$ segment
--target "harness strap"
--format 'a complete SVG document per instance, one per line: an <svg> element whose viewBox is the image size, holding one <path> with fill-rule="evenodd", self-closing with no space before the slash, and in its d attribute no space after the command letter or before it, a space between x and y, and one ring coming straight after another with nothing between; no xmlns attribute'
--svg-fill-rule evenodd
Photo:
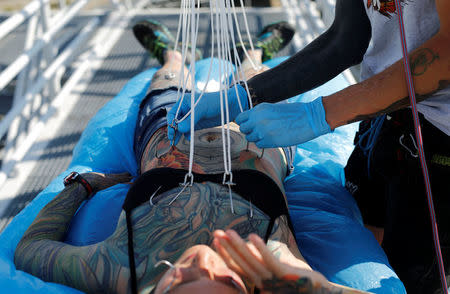
<svg viewBox="0 0 450 294"><path fill-rule="evenodd" d="M133 294L137 294L137 282L136 267L133 243L133 232L131 216L132 211L137 207L148 201L150 197L149 193L156 191L160 194L179 186L179 182L184 178L186 171L181 169L165 168L157 168L144 173L134 182L129 191L122 207L126 214L126 220L128 235L128 255L130 270L130 275L131 289ZM235 179L236 185L232 187L232 190L249 201L253 200L252 203L267 215L270 219L264 239L267 242L273 229L275 221L280 215L286 215L288 219L288 224L291 230L294 231L292 222L289 216L288 208L282 192L275 182L263 173L255 170L237 170L232 173L238 176ZM193 173L197 182L204 182L208 181L222 184L223 178L222 174L201 174ZM259 184L255 187L249 183L257 183ZM258 197L253 197L253 195L258 195Z"/></svg>
<svg viewBox="0 0 450 294"><path fill-rule="evenodd" d="M416 140L418 147L420 161L426 187L427 198L433 233L433 237L440 275L443 292L444 294L448 294L448 289L442 255L440 247L439 236L431 188L428 169L425 157L422 137L420 123L418 114L413 80L410 69L407 51L407 47L405 35L405 31L402 12L402 8L400 0L395 0L395 4L397 8L399 25L401 40L403 57L403 61L410 100L412 112L414 120Z"/></svg>
<svg viewBox="0 0 450 294"><path fill-rule="evenodd" d="M133 239L133 234L131 218L131 212L126 211L126 220L128 235L128 251L129 263L130 273L131 289L133 294L138 294L137 287L137 278L136 271L134 254Z"/></svg>

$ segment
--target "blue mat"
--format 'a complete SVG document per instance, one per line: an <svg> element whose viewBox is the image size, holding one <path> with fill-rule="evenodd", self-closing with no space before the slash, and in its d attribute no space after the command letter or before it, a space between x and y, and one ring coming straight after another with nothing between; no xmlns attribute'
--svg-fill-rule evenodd
<svg viewBox="0 0 450 294"><path fill-rule="evenodd" d="M295 171L286 181L285 185L291 214L296 232L296 238L302 253L313 268L321 272L331 281L341 284L377 293L406 293L402 284L389 266L385 255L370 232L363 227L359 211L354 201L344 188L343 167L353 147L352 142L356 128L355 124L338 129L333 133L298 146L295 161ZM85 172L92 171L111 173L128 172L137 177L137 165L133 150L133 135L140 101L144 98L152 77L157 69L151 69L131 79L118 95L100 110L96 116L90 121L74 151L72 162L67 170L58 177L27 206L22 212L18 214L0 236L0 288L5 293L81 293L77 290L61 285L43 282L39 279L21 271L16 270L13 261L14 251L21 237L39 212L63 187L62 183L63 177L71 171ZM114 231L128 187L127 185L117 185L99 193L88 202L84 203L73 220L66 242L75 245L85 245L102 241ZM290 102L312 100L318 96L333 93L349 85L340 75L322 87L291 99ZM196 78L199 88L203 85L207 77L210 60L198 61ZM212 78L217 85L220 77L217 72L212 72ZM267 63L272 67L284 60L280 58Z"/></svg>

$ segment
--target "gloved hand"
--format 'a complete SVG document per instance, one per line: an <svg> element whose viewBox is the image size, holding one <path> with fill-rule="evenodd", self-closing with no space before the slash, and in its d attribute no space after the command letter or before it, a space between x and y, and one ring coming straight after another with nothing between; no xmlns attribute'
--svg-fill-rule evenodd
<svg viewBox="0 0 450 294"><path fill-rule="evenodd" d="M221 125L221 117L220 94L219 92L212 92L208 93L204 93L203 96L195 108L195 113L194 117L196 130L213 127ZM177 125L177 131L173 128L171 126L176 114L178 108L181 103L181 107L177 119L180 120L191 110L191 95L189 92L181 102L181 99L177 102L167 114L168 132L168 137L176 146L182 134L189 134L191 127L191 117L190 115L184 120ZM229 120L233 121L237 115L242 111L239 105L240 100L242 108L244 111L249 108L248 103L247 92L240 84L230 87L227 92L228 98L229 116ZM199 99L201 93L195 93L195 102ZM224 105L224 113L226 113L225 104Z"/></svg>
<svg viewBox="0 0 450 294"><path fill-rule="evenodd" d="M240 125L240 131L245 134L248 141L253 142L260 148L284 147L297 145L305 142L332 131L325 119L325 111L322 102L322 97L320 97L309 103L297 103L275 104L262 103L252 109L239 114L236 118L236 123Z"/></svg>

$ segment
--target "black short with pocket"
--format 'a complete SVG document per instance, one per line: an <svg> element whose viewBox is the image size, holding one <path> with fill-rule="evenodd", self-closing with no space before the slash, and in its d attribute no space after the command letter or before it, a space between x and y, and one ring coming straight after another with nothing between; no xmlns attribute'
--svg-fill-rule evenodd
<svg viewBox="0 0 450 294"><path fill-rule="evenodd" d="M438 293L441 286L434 245L426 191L415 139L413 119L410 109L404 109L387 116L372 147L372 152L368 152L358 144L361 137L371 126L371 121L363 121L355 138L355 148L345 168L346 186L359 205L365 224L385 228L382 246L389 259L391 265L404 283L408 293ZM425 155L427 162L440 238L446 273L448 278L450 273L450 137L438 129L420 115Z"/></svg>

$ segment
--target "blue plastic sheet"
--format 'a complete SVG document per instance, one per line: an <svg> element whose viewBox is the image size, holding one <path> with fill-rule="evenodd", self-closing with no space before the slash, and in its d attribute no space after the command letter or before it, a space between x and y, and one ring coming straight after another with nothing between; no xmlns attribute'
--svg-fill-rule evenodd
<svg viewBox="0 0 450 294"><path fill-rule="evenodd" d="M379 293L406 293L402 284L389 266L386 257L372 235L363 227L359 211L354 201L344 188L343 167L353 147L352 142L356 126L350 125L337 130L333 133L298 146L295 161L295 172L287 179L285 184L291 213L296 233L296 238L302 253L313 268L320 271L330 280L341 284ZM67 171L61 174L22 211L13 220L0 236L0 289L6 293L81 293L77 290L61 285L43 282L39 279L21 271L16 270L13 261L14 251L20 239L40 210L63 188L62 181L63 177L73 170L80 172L95 171L111 173L127 172L137 176L137 165L133 150L133 138L139 103L144 98L153 75L157 69L151 69L131 79L118 95L100 110L96 116L90 121L73 153L73 160ZM114 231L128 187L122 184L97 193L89 202L84 203L73 220L66 242L75 245L85 245L102 241ZM332 93L348 85L344 79L339 76L322 87L291 99L290 102L312 100L318 96ZM197 87L202 88L206 81L210 60L206 59L197 63ZM213 70L210 85L217 84L220 79L219 74ZM272 67L284 59L276 59L267 64Z"/></svg>

